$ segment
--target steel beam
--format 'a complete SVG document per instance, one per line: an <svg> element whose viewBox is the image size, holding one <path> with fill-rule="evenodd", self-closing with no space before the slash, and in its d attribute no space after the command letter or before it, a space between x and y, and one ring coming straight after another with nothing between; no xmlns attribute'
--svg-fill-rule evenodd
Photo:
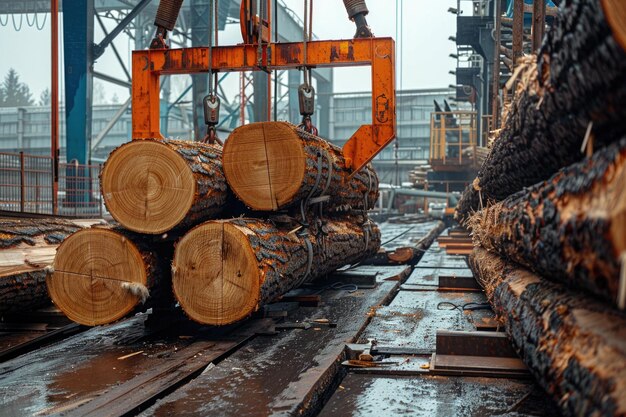
<svg viewBox="0 0 626 417"><path fill-rule="evenodd" d="M94 33L93 28L94 0L74 0L70 7L65 7L63 11L64 63L65 89L66 143L66 161L76 160L80 164L86 164L88 157L88 142L91 137L93 66L92 46Z"/></svg>
<svg viewBox="0 0 626 417"><path fill-rule="evenodd" d="M118 24L110 33L105 33L106 35L102 41L98 44L94 44L93 49L94 47L93 55L95 59L99 58L105 51L107 47L111 44L118 34L122 32L131 22L152 0L141 0Z"/></svg>
<svg viewBox="0 0 626 417"><path fill-rule="evenodd" d="M534 52L538 50L541 46L542 40L544 35L545 25L546 6L545 1L537 0L533 2L532 29L532 51Z"/></svg>
<svg viewBox="0 0 626 417"><path fill-rule="evenodd" d="M523 41L524 19L524 0L514 0L513 19L513 38L512 42L513 60L513 67L515 67L519 58L523 57Z"/></svg>
<svg viewBox="0 0 626 417"><path fill-rule="evenodd" d="M126 102L122 104L122 105L114 115L108 122L106 126L99 132L97 136L93 141L91 145L91 151L95 150L105 137L110 131L117 122L124 114L130 106L131 102L131 98L129 97Z"/></svg>
<svg viewBox="0 0 626 417"><path fill-rule="evenodd" d="M494 18L495 22L494 35L494 49L493 60L492 77L491 98L492 112L493 128L495 129L499 126L500 110L499 102L500 80L500 58L501 36L501 21L502 17L501 4L500 0L494 1Z"/></svg>
<svg viewBox="0 0 626 417"><path fill-rule="evenodd" d="M191 0L191 14L190 19L192 46L207 46L209 43L209 31L213 31L213 25L210 19L210 13L209 8L210 4L209 0ZM194 134L195 138L200 139L204 137L206 132L202 102L203 98L208 94L208 74L195 74L191 76L192 78L192 101Z"/></svg>
<svg viewBox="0 0 626 417"><path fill-rule="evenodd" d="M128 88L130 89L132 85L130 81L127 81L121 80L115 77L110 76L110 75L94 71L91 71L92 75L97 78L117 85L123 87Z"/></svg>

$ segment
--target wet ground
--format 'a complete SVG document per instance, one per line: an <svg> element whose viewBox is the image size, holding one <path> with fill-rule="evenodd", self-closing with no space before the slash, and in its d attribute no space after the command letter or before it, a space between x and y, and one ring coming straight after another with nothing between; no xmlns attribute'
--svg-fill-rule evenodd
<svg viewBox="0 0 626 417"><path fill-rule="evenodd" d="M376 276L374 288L332 287L332 279L297 291L294 295L320 295L319 305L285 308L279 319L252 319L242 326L219 330L201 329L175 320L168 327L166 319L145 326L146 314L136 316L113 325L94 328L0 365L0 416L62 415L223 416L309 415L358 416L415 415L433 416L470 415L554 415L554 409L531 380L430 376L428 368L437 330L475 331L479 324L494 319L490 309L462 310L464 305L481 305L487 301L481 291L439 291L439 276L470 277L471 273L463 257L448 255L435 243L424 255L416 268L359 266L350 270L359 274ZM378 368L347 368L341 363L348 358L346 344L363 342L374 338L381 345L397 352L380 358L392 365ZM398 223L382 224L383 242L393 239L387 249L414 244L436 226L436 221L414 225ZM272 332L267 326L277 320L283 328ZM340 279L347 285L345 273Z"/></svg>
<svg viewBox="0 0 626 417"><path fill-rule="evenodd" d="M321 412L320 417L340 416L345 417L417 416L431 417L472 416L553 416L558 415L554 408L546 407L542 391L531 382L512 380L495 380L491 378L448 377L436 376L403 377L399 376L376 376L357 374L350 374L342 382L334 395Z"/></svg>

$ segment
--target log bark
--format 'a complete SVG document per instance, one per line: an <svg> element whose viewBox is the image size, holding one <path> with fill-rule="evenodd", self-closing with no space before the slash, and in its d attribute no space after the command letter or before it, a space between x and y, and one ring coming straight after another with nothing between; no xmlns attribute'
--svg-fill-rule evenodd
<svg viewBox="0 0 626 417"><path fill-rule="evenodd" d="M476 248L470 258L470 264L476 278L483 287L494 310L505 326L507 332L521 357L538 382L556 400L564 415L577 416L626 416L626 315L611 308L589 296L567 290L563 286L544 280L531 272L509 263L481 248Z"/></svg>
<svg viewBox="0 0 626 417"><path fill-rule="evenodd" d="M309 134L286 122L261 122L242 126L234 130L225 143L223 161L226 178L231 189L238 198L253 210L266 211L274 211L294 206L308 197L316 197L322 194L330 195L330 200L327 206L337 208L369 209L374 207L378 197L378 177L370 164L349 178L352 172L347 168L340 149L321 138Z"/></svg>
<svg viewBox="0 0 626 417"><path fill-rule="evenodd" d="M99 228L91 228L79 231L68 237L59 247L53 265L54 271L46 280L49 293L55 305L72 320L84 325L93 326L111 323L124 317L138 309L161 305L167 302L170 285L169 262L172 250L171 243L168 255L168 245L151 243L144 237L119 229Z"/></svg>
<svg viewBox="0 0 626 417"><path fill-rule="evenodd" d="M619 288L620 258L626 251L626 138L605 148L583 161L562 170L547 181L531 187L477 213L470 221L475 242L487 249L524 266L545 277L563 282L568 286L585 289L616 304Z"/></svg>
<svg viewBox="0 0 626 417"><path fill-rule="evenodd" d="M0 223L0 314L37 309L50 303L45 284L46 268L52 264L57 247L68 235L82 228L72 222L56 219L27 219L1 218Z"/></svg>
<svg viewBox="0 0 626 417"><path fill-rule="evenodd" d="M210 221L197 226L185 235L176 246L172 268L174 293L182 308L191 319L204 324L217 325L226 325L246 318L264 304L275 300L290 290L306 282L330 272L344 265L354 263L375 253L380 245L380 231L373 222L359 218L347 218L328 220L321 224L313 225L306 234L296 223L283 223L247 218Z"/></svg>
<svg viewBox="0 0 626 417"><path fill-rule="evenodd" d="M588 127L592 124L593 143L596 149L619 139L626 129L623 121L626 117L626 56L623 40L626 16L612 11L623 8L622 0L573 0L564 5L551 31L547 33L535 63L528 63L527 71L520 76L519 90L503 127L479 173L476 181L467 188L458 206L459 216L464 219L483 205L503 199L525 187L547 179L559 169L582 159L581 149Z"/></svg>
<svg viewBox="0 0 626 417"><path fill-rule="evenodd" d="M182 230L215 216L223 210L228 201L228 192L221 165L221 147L195 142L171 140L146 140L133 140L121 146L112 152L104 166L101 175L101 187L107 209L116 221L129 230L149 234L162 234L173 229Z"/></svg>

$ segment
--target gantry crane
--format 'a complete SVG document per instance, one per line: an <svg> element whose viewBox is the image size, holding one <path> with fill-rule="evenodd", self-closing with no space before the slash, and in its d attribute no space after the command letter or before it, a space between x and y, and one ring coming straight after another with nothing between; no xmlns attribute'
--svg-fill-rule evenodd
<svg viewBox="0 0 626 417"><path fill-rule="evenodd" d="M167 47L167 33L174 28L183 0L161 0L155 21L158 30L149 50L132 51L132 139L162 138L159 127L160 115L160 75L171 74L213 73L232 71L266 71L285 69L301 69L307 72L316 67L371 66L372 98L372 123L361 126L344 145L343 152L347 165L356 172L396 137L395 46L393 38L372 36L365 17L369 13L364 0L343 0L349 17L358 25L355 39L309 41L306 36L303 42L280 43L271 41L271 21L262 18L263 14L257 11L257 0L242 0L241 13L242 44L227 46L215 46L172 49ZM205 99L205 116L216 116L215 104L208 95ZM258 5L265 1L266 10L270 10L272 0L260 0ZM313 111L305 107L301 106L301 112Z"/></svg>

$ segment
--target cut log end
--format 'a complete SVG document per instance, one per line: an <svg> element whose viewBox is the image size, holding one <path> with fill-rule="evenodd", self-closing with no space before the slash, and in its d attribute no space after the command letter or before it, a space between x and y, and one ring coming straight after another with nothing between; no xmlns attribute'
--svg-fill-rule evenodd
<svg viewBox="0 0 626 417"><path fill-rule="evenodd" d="M602 0L601 2L607 22L611 28L613 36L620 46L626 51L626 3L622 0Z"/></svg>
<svg viewBox="0 0 626 417"><path fill-rule="evenodd" d="M173 283L174 293L182 308L190 318L202 324L215 325L227 325L247 317L255 311L259 302L260 280L256 257L248 242L244 237L244 232L234 225L221 222L209 222L198 226L184 236L177 245L173 266Z"/></svg>
<svg viewBox="0 0 626 417"><path fill-rule="evenodd" d="M108 210L115 219L127 228L136 232L157 234L166 232L180 223L193 204L196 192L196 183L191 170L181 155L168 146L155 141L134 141L115 151L111 154L102 172L102 190Z"/></svg>
<svg viewBox="0 0 626 417"><path fill-rule="evenodd" d="M141 254L135 245L122 235L108 229L84 229L70 236L59 247L54 263L54 272L46 278L49 293L55 305L72 320L81 324L92 326L110 323L122 318L133 310L140 301L140 297L133 290L134 286L144 287L147 282L146 266Z"/></svg>
<svg viewBox="0 0 626 417"><path fill-rule="evenodd" d="M271 211L291 202L293 197L299 190L303 181L306 168L306 161L302 141L294 131L285 123L263 122L242 126L234 131L226 142L223 155L225 176L234 193L248 206L256 210Z"/></svg>

